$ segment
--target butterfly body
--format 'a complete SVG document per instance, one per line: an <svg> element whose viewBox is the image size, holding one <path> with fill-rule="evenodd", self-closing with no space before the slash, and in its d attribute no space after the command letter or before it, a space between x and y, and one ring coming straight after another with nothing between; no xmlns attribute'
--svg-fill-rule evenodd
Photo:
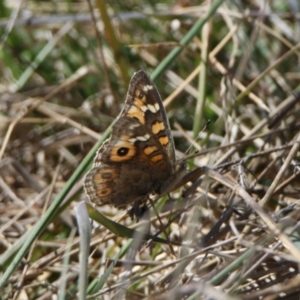
<svg viewBox="0 0 300 300"><path fill-rule="evenodd" d="M168 191L170 185L176 182L185 172L185 168L181 165L177 165L175 159L175 150L167 117L159 94L154 84L144 71L139 71L134 74L130 82L125 105L112 129L111 137L99 148L95 158L93 167L87 175L85 181L85 190L91 202L98 206L106 204L111 204L117 207L125 207L132 203L139 205L146 202L150 194L154 193L159 194Z"/></svg>

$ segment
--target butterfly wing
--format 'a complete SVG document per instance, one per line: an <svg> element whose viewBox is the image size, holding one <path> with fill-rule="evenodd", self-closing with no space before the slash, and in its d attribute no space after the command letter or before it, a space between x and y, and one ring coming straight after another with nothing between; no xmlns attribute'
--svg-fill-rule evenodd
<svg viewBox="0 0 300 300"><path fill-rule="evenodd" d="M160 143L165 151L166 151L171 162L175 163L175 151L174 144L168 120L161 98L155 85L149 77L144 71L140 70L134 74L129 84L129 87L124 107L120 114L120 118L124 116L137 119L142 124L151 132Z"/></svg>

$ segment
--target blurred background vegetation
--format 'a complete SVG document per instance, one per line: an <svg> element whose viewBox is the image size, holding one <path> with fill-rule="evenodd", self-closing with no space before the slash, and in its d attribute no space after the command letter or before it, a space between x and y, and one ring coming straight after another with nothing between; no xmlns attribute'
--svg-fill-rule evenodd
<svg viewBox="0 0 300 300"><path fill-rule="evenodd" d="M128 261L120 253L120 248L131 239L125 232L113 232L94 223L90 256L85 266L88 271L88 294L103 293L98 299L166 299L226 299L299 299L299 264L297 228L300 194L297 143L299 129L300 29L300 5L298 0L248 1L197 1L189 0L167 1L50 1L0 1L0 216L0 270L4 275L0 281L0 299L76 299L84 287L77 284L80 273L77 223L73 208L86 197L82 190L82 176L88 168L81 169L77 180L71 181L72 193L63 199L43 225L39 223L93 146L104 134L123 106L129 81L135 71L142 69L151 74L165 103L179 157L196 151L200 154L188 163L191 169L204 165L209 165L248 192L252 200L264 207L266 217L286 233L295 249L283 246L285 237L273 235L274 229L253 206L244 204L245 199L229 184L221 183L221 179L207 180L175 209L179 217L166 226L169 217L162 208L167 199L157 202L167 229L160 237L181 243L190 244L189 248L153 242L136 254L129 276L125 266ZM99 208L107 216L129 227L135 224L123 211L107 206ZM187 44L182 42L196 23L206 17L208 12L213 14ZM36 241L20 255L20 262L14 266L12 259L29 236ZM161 224L153 212L151 222L151 235L161 229ZM236 208L229 219L221 219L228 206ZM164 60L175 49L179 49L168 64ZM119 255L114 268L107 268L115 255ZM31 233L34 226L38 227L38 239ZM179 269L179 259L184 257L186 264ZM176 192L171 199L181 199L181 194ZM211 247L202 253L203 245ZM210 234L213 227L218 234Z"/></svg>

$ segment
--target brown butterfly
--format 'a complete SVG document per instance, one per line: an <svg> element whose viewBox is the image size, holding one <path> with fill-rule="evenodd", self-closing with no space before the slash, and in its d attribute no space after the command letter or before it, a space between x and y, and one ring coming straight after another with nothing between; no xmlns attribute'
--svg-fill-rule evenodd
<svg viewBox="0 0 300 300"><path fill-rule="evenodd" d="M86 176L84 186L91 202L98 206L109 204L122 208L132 203L138 206L145 203L151 194L163 194L173 189L188 174L183 163L175 161L175 149L167 116L160 96L154 84L144 71L138 71L133 76L129 84L125 105L112 129L111 137L104 142L97 152L93 166Z"/></svg>

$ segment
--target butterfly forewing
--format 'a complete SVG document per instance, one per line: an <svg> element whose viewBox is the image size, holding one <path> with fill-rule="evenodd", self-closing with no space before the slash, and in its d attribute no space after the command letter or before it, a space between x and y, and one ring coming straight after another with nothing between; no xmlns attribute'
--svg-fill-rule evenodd
<svg viewBox="0 0 300 300"><path fill-rule="evenodd" d="M119 117L125 116L135 118L136 118L152 133L161 144L167 153L171 161L175 161L175 154L173 138L172 137L168 120L162 101L157 89L152 81L145 72L141 70L135 73L130 82L125 105Z"/></svg>

